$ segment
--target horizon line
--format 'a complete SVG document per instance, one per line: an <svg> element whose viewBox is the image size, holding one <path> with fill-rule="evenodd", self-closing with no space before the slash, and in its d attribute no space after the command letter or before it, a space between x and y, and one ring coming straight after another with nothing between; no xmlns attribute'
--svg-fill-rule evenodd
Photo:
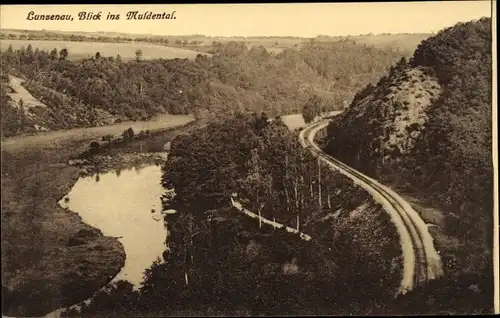
<svg viewBox="0 0 500 318"><path fill-rule="evenodd" d="M318 34L312 37L307 37L288 35L253 35L249 36L239 35L233 35L229 36L225 35L216 35L194 34L163 34L141 33L110 31L74 31L55 29L28 29L6 28L2 28L0 32L7 31L22 31L49 32L80 33L93 34L91 33L131 35L138 36L161 37L192 37L221 38L285 38L308 39L313 39L319 37L344 37L367 36L394 35L434 35L440 31L422 32L417 32L413 33L405 32L394 33L390 32L378 33L362 33L356 34L336 35Z"/></svg>

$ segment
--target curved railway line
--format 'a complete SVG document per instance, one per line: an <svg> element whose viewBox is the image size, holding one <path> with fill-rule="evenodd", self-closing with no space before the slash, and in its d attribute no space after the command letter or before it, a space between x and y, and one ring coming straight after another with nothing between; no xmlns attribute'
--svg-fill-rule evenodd
<svg viewBox="0 0 500 318"><path fill-rule="evenodd" d="M374 198L389 214L399 234L403 260L403 275L398 293L404 294L418 285L438 277L443 274L442 264L439 255L434 246L433 239L430 234L427 226L416 211L408 203L392 190L347 165L322 151L314 141L314 137L318 131L325 128L328 124L329 120L321 119L301 131L299 135L300 141L303 147L310 149L313 154L317 156L327 164L345 175L369 192Z"/></svg>

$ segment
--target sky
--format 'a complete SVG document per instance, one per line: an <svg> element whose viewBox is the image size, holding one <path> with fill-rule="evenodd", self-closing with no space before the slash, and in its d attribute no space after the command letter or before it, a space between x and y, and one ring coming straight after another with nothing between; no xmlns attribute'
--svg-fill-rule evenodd
<svg viewBox="0 0 500 318"><path fill-rule="evenodd" d="M435 32L460 22L464 22L491 15L491 1L450 1L383 3L299 3L277 4L228 4L110 5L4 5L0 6L0 28L18 29L76 31L97 32L95 31L166 35L184 35L201 34L209 36L285 36L314 37L318 35L344 35L392 33L428 33ZM127 20L124 15L129 11L164 13L175 12L176 19L164 20ZM71 14L75 21L27 21L29 11L39 14ZM102 16L101 20L79 20L77 14L82 11L97 13L101 12ZM108 12L120 14L121 20L105 20Z"/></svg>

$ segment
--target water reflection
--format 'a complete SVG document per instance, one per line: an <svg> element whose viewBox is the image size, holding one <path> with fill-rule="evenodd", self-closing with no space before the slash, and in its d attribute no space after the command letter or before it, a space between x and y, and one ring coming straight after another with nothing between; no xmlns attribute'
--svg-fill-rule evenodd
<svg viewBox="0 0 500 318"><path fill-rule="evenodd" d="M85 223L100 229L107 236L118 237L124 246L126 254L125 266L113 281L122 279L131 282L136 288L140 287L144 270L150 267L157 258L161 258L166 248L165 244L167 231L161 216L161 197L165 192L161 185L161 166L140 167L136 166L132 169L119 171L113 171L93 176L83 177L78 180L67 196L58 203L80 215Z"/></svg>

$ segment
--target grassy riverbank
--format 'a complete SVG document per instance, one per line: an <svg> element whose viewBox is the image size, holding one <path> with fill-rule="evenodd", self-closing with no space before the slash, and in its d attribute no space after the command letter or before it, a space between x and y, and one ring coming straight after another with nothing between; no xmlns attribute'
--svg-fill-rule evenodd
<svg viewBox="0 0 500 318"><path fill-rule="evenodd" d="M60 208L57 203L71 188L81 172L80 168L68 164L68 159L88 150L89 144L99 136L92 134L75 134L69 131L67 135L62 136L56 140L33 136L26 137L30 140L39 138L37 143L23 142L22 136L15 137L17 142L8 139L2 142L2 269L2 314L12 316L39 316L60 308L86 299L115 276L124 265L125 255L122 244L114 238L103 236L98 230L83 223L77 214ZM178 132L175 128L150 132L152 137L143 144L164 143ZM119 152L134 152L136 141L131 141L127 146L109 152L110 157ZM125 167L128 161L117 162L117 166Z"/></svg>
<svg viewBox="0 0 500 318"><path fill-rule="evenodd" d="M78 178L78 169L67 165L67 159L73 152L86 147L86 141L75 140L64 143L62 147L48 144L40 149L26 148L13 151L2 149L2 266L3 270L2 285L3 300L2 313L11 316L23 316L42 315L58 308L86 298L116 275L124 264L125 256L122 245L116 239L102 236L100 232L82 222L76 213L64 210L56 203L67 193ZM79 236L86 237L77 245L71 245L69 240Z"/></svg>

